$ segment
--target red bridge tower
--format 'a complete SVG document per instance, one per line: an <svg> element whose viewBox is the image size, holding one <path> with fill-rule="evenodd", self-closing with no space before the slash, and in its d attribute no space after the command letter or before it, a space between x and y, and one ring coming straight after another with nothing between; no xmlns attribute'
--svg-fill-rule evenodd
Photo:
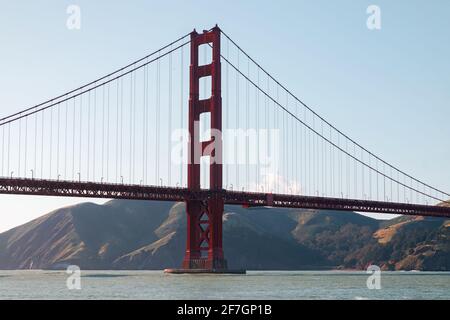
<svg viewBox="0 0 450 320"><path fill-rule="evenodd" d="M188 152L188 189L195 190L200 190L200 156L210 156L210 191L222 191L222 140L221 133L222 129L221 92L220 34L220 30L217 26L210 31L199 34L194 30L191 35L190 91L189 102L189 121L188 125L190 137ZM216 195L206 201L186 200L187 222L187 239L186 252L182 268L189 269L226 269L227 265L223 255L222 242L222 217L224 209L224 202L221 196ZM211 128L217 133L208 141L200 141L199 124L200 114L210 112ZM199 46L208 44L212 46L212 63L199 66ZM199 83L201 78L211 76L211 96L203 100L199 100ZM205 154L205 149L212 150L212 154Z"/></svg>
<svg viewBox="0 0 450 320"><path fill-rule="evenodd" d="M190 85L188 126L190 137L188 151L188 188L192 191L200 190L200 160L202 156L210 156L210 187L211 197L206 201L186 199L187 223L187 235L186 252L183 262L182 269L168 269L167 272L175 273L198 272L245 272L243 271L231 271L227 269L227 263L224 257L222 242L222 218L224 210L224 202L222 194L222 117L220 43L220 30L217 25L212 29L199 34L194 30L191 34ZM200 141L199 121L201 113L210 113L211 131L213 133L209 141ZM211 77L211 97L199 100L199 82L202 77ZM200 45L210 45L212 49L212 60L210 64L199 65L199 49Z"/></svg>

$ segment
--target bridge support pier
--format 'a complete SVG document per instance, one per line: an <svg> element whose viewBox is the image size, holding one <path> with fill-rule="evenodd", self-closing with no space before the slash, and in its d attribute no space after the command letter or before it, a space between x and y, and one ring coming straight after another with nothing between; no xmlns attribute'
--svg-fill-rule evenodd
<svg viewBox="0 0 450 320"><path fill-rule="evenodd" d="M187 235L186 252L181 269L166 269L165 272L176 273L246 273L242 270L229 270L224 256L222 242L222 218L224 210L224 201L221 194L222 188L222 119L220 41L220 30L217 26L200 34L194 30L191 34L190 67L189 121L188 125L190 137L188 152L188 188L193 191L201 190L200 175L200 161L202 156L208 156L210 160L210 187L211 196L205 201L186 199L187 225ZM199 122L201 113L210 113L212 137L207 141L200 141ZM199 95L199 80L205 77L211 77L211 97L200 100ZM199 65L199 49L200 45L210 45L212 49L212 60L210 64Z"/></svg>
<svg viewBox="0 0 450 320"><path fill-rule="evenodd" d="M186 201L187 223L187 240L186 251L183 263L183 269L227 269L227 263L224 257L222 246L222 216L224 208L223 200L219 198L214 198L207 201L202 201L190 200Z"/></svg>

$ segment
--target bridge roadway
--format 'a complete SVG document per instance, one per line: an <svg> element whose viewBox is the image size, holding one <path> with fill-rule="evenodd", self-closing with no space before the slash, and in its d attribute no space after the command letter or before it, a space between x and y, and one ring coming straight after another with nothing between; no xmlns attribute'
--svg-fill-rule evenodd
<svg viewBox="0 0 450 320"><path fill-rule="evenodd" d="M365 212L442 217L450 218L450 206L414 204L352 199L308 196L251 192L224 190L215 191L202 189L197 191L179 187L150 186L78 181L31 179L17 178L4 178L0 179L0 194L33 195L69 197L84 197L141 200L176 201L184 201L189 199L198 200L207 200L214 197L222 197L225 203L250 207L257 206L265 206L287 208L297 208Z"/></svg>

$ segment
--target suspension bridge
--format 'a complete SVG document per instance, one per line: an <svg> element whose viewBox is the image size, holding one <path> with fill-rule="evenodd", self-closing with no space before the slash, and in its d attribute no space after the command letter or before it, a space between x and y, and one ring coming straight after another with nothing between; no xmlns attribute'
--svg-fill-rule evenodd
<svg viewBox="0 0 450 320"><path fill-rule="evenodd" d="M222 247L222 216L225 204L335 210L443 217L450 217L449 194L424 182L382 159L349 137L326 120L279 82L224 32L217 27L201 32L194 31L179 38L156 51L113 72L68 92L0 119L1 168L0 193L7 194L179 201L186 202L187 232L186 252L181 272L228 271Z"/></svg>

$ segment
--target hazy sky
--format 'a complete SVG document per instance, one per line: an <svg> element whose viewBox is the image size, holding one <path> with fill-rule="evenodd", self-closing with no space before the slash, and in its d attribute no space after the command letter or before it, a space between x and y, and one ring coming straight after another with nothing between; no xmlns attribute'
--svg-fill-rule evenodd
<svg viewBox="0 0 450 320"><path fill-rule="evenodd" d="M449 22L450 2L434 0L432 5L425 1L199 1L30 1L2 1L0 15L0 116L4 116L40 102L101 76L156 49L195 28L200 30L212 27L216 23L231 36L293 92L339 128L376 154L420 179L443 190L450 190L450 127L447 122L450 117L450 62ZM0 196L2 211L0 219L0 232L61 206L76 203L84 199L7 196ZM81 7L81 30L67 30L67 7L73 3ZM373 3L381 8L381 30L369 30L366 25L367 16L366 9Z"/></svg>

